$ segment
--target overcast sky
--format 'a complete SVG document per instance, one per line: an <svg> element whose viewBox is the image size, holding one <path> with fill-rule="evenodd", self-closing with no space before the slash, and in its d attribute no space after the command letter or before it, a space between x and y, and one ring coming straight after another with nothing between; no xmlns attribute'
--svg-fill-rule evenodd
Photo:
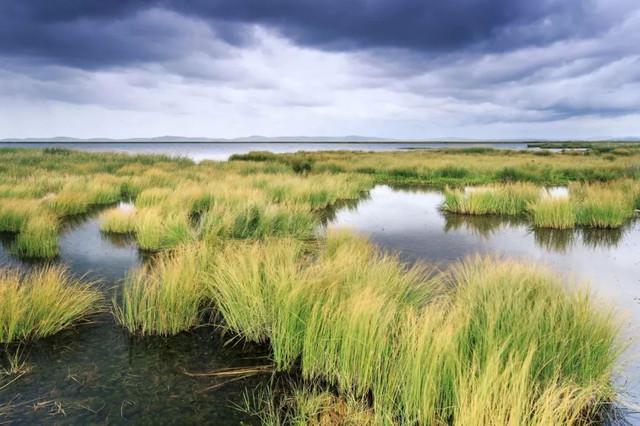
<svg viewBox="0 0 640 426"><path fill-rule="evenodd" d="M0 138L65 136L86 137L140 137L165 135L233 137L257 134L269 136L299 135L322 136L358 135L405 138L463 137L474 138L560 138L640 136L640 0L172 0L0 0Z"/></svg>

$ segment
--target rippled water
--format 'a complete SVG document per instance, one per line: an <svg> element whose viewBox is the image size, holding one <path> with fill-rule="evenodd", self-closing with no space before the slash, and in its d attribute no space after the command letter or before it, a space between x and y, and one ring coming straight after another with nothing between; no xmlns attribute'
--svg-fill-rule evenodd
<svg viewBox="0 0 640 426"><path fill-rule="evenodd" d="M625 339L634 338L622 361L618 381L622 394L621 398L635 405L640 405L640 341L640 264L640 220L618 230L577 229L573 230L543 230L531 228L525 220L492 216L467 216L446 214L439 209L444 198L439 191L394 189L387 186L378 186L371 191L369 198L352 207L338 210L329 227L348 227L369 236L372 241L386 249L397 251L405 262L425 261L446 264L476 253L491 254L544 264L581 285L586 282L602 302L612 304L625 321ZM630 416L630 420L640 423L640 417ZM554 193L560 195L564 192L555 188Z"/></svg>

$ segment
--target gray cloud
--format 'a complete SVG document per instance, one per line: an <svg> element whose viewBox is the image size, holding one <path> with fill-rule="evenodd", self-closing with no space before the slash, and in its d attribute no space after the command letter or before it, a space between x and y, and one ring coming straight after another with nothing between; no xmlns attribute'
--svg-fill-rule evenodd
<svg viewBox="0 0 640 426"><path fill-rule="evenodd" d="M0 98L6 106L0 121L0 136L25 136L33 127L21 127L11 116L38 114L45 108L77 114L99 114L105 120L121 121L125 113L147 126L123 128L122 132L166 133L233 136L251 133L280 134L322 134L361 133L385 136L419 137L452 136L489 137L500 132L529 134L529 130L565 132L578 119L584 129L612 134L619 130L606 127L617 119L620 131L640 133L640 125L633 124L640 111L640 42L640 7L632 0L527 0L394 1L368 0L335 1L279 0L271 3L260 0L217 1L125 0L110 2L99 0L71 0L53 3L47 0L0 1ZM84 132L95 137L95 125Z"/></svg>

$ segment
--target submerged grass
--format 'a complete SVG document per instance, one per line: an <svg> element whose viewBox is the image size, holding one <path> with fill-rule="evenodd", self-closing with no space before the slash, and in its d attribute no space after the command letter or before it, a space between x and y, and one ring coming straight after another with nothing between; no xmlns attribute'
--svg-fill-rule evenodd
<svg viewBox="0 0 640 426"><path fill-rule="evenodd" d="M63 267L49 266L33 270L29 274L23 275L16 271L6 269L0 270L0 342L5 343L20 340L27 340L45 337L56 333L86 319L91 315L100 310L101 293L91 287L91 283L87 283L72 277Z"/></svg>

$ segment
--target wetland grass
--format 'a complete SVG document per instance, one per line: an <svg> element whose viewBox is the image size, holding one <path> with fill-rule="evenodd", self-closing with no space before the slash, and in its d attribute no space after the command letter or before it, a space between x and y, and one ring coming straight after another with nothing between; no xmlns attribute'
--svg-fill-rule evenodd
<svg viewBox="0 0 640 426"><path fill-rule="evenodd" d="M301 239L313 238L318 221L311 212L302 206L284 207L272 204L263 204L254 202L234 205L216 206L206 212L201 227L201 232L205 240L210 241L217 239L263 239L273 237L293 237Z"/></svg>
<svg viewBox="0 0 640 426"><path fill-rule="evenodd" d="M114 207L105 211L100 216L100 230L103 232L121 234L125 234L134 232L136 223L135 218L135 210L132 208Z"/></svg>
<svg viewBox="0 0 640 426"><path fill-rule="evenodd" d="M52 258L58 255L58 236L59 220L53 215L45 211L42 211L29 219L22 227L14 243L14 250L21 256L29 258Z"/></svg>
<svg viewBox="0 0 640 426"><path fill-rule="evenodd" d="M540 195L540 189L534 185L523 183L511 183L509 184L475 187L464 190L446 188L444 192L445 200L443 206L443 210L453 213L476 215L485 215L489 214L514 216L524 214L526 211L528 204L535 201Z"/></svg>
<svg viewBox="0 0 640 426"><path fill-rule="evenodd" d="M133 334L142 335L173 335L191 329L199 324L204 303L204 286L203 282L204 262L207 253L206 246L199 244L178 246L175 251L162 253L151 265L144 266L130 273L126 278L120 293L113 300L114 314L118 322Z"/></svg>
<svg viewBox="0 0 640 426"><path fill-rule="evenodd" d="M136 240L141 249L145 250L154 251L171 248L194 240L195 235L190 223L187 212L165 212L156 207L138 209L133 217Z"/></svg>
<svg viewBox="0 0 640 426"><path fill-rule="evenodd" d="M49 266L36 269L25 275L13 270L4 269L0 271L0 342L4 343L41 338L51 335L89 318L93 314L98 312L101 308L101 296L100 292L92 288L92 284L73 277L64 268L56 266Z"/></svg>
<svg viewBox="0 0 640 426"><path fill-rule="evenodd" d="M276 369L287 370L297 362L306 381L321 380L342 394L359 398L371 394L375 415L404 423L436 424L441 423L467 424L470 411L481 421L497 424L506 419L518 419L527 425L532 418L557 423L588 420L613 398L611 372L618 353L617 324L608 311L598 308L584 292L568 293L556 277L540 268L510 261L474 257L439 274L422 267L407 269L394 257L381 253L360 239L343 234L332 234L319 254L310 259L291 240L238 244L219 253L206 287L229 330L245 339L271 343Z"/></svg>
<svg viewBox="0 0 640 426"><path fill-rule="evenodd" d="M596 228L617 228L622 226L635 216L635 195L632 188L624 190L624 183L620 183L620 189L611 185L573 185L570 190L575 200L576 221L578 225Z"/></svg>
<svg viewBox="0 0 640 426"><path fill-rule="evenodd" d="M567 229L575 227L577 221L574 206L571 200L563 198L557 198L546 196L529 205L529 212L534 226L542 228Z"/></svg>
<svg viewBox="0 0 640 426"><path fill-rule="evenodd" d="M0 231L7 232L19 232L29 219L33 216L38 214L41 204L40 200L30 199L23 199L10 198L6 199L0 199Z"/></svg>
<svg viewBox="0 0 640 426"><path fill-rule="evenodd" d="M322 209L341 200L357 198L375 183L482 184L485 190L448 192L445 208L477 214L529 215L535 226L566 228L581 223L596 226L619 222L616 212L596 210L601 191L633 194L638 204L637 165L640 151L618 155L612 150L613 161L594 153L536 155L529 153L493 151L447 151L376 153L308 153L236 156L238 161L199 163L164 157L82 153L64 150L1 150L0 193L29 202L44 195L42 213L26 214L3 213L0 201L0 225L19 229L15 250L24 256L51 257L57 253L57 228L61 218L126 197L135 197L136 213L128 218L105 212L100 224L104 231L132 230L142 250L164 250L147 265L129 274L113 303L115 318L134 335L174 335L207 322L203 316L213 308L226 331L238 339L270 344L274 366L280 372L295 371L307 383L321 383L320 388L294 394L289 410L301 422L329 419L363 424L362 412L375 423L436 424L559 424L592 422L615 396L610 380L618 349L616 321L583 292L569 292L558 278L536 266L489 258L474 257L444 270L402 264L396 255L381 252L363 238L335 230L319 241L316 232ZM12 317L27 321L46 311L20 308L22 303L40 305L80 304L84 298L44 291L17 293L23 286L0 285L0 318L5 322L3 340L32 338L55 332L53 326L21 333L35 326L16 326ZM591 192L577 187L568 199L555 199L539 192L537 185L573 182L609 181L608 185ZM65 327L92 310L64 308ZM26 178L29 186L10 191L12 184ZM32 178L46 169L47 180Z"/></svg>

